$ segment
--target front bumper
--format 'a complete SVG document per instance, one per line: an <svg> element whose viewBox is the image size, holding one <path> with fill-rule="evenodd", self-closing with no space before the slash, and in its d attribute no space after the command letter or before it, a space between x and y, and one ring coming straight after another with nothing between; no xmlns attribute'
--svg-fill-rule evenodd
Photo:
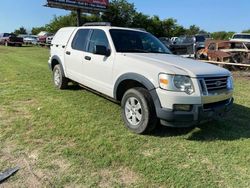
<svg viewBox="0 0 250 188"><path fill-rule="evenodd" d="M214 103L212 103L204 105L193 105L192 111L188 112L177 112L166 109L164 109L158 110L157 115L163 125L173 127L189 127L193 126L215 119L219 119L225 116L232 108L234 99L232 98L226 100Z"/></svg>

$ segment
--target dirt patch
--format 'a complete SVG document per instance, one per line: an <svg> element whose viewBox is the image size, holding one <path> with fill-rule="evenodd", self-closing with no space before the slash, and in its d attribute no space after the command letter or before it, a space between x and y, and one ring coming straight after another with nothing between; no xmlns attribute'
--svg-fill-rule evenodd
<svg viewBox="0 0 250 188"><path fill-rule="evenodd" d="M139 176L136 174L138 173L136 173L130 169L126 167L127 168L121 168L117 171L119 171L119 178L123 184L123 185L127 186L131 185L135 183L139 180Z"/></svg>
<svg viewBox="0 0 250 188"><path fill-rule="evenodd" d="M142 152L142 156L143 155L146 157L151 157L159 153L160 153L160 149L158 148L154 149L149 149Z"/></svg>
<svg viewBox="0 0 250 188"><path fill-rule="evenodd" d="M236 71L238 72L233 72L233 77L235 78L239 78L243 79L250 80L250 71Z"/></svg>
<svg viewBox="0 0 250 188"><path fill-rule="evenodd" d="M5 187L18 187L21 185L27 187L42 187L48 183L42 181L42 177L41 179L36 173L35 167L38 160L38 151L33 151L28 154L25 152L18 152L14 151L17 150L17 146L11 142L7 142L9 143L5 145L5 147L1 149L0 154L0 158L1 162L5 164L6 168L11 167L18 166L20 169L14 177L5 182L0 186Z"/></svg>
<svg viewBox="0 0 250 188"><path fill-rule="evenodd" d="M38 103L36 101L31 99L26 99L28 100L20 101L16 101L16 102L11 104L7 106L0 106L0 118L1 122L0 124L4 125L8 125L17 120L22 118L23 119L30 119L32 116L31 112L29 110L30 106L34 106Z"/></svg>
<svg viewBox="0 0 250 188"><path fill-rule="evenodd" d="M36 100L28 99L23 101L18 101L11 105L13 111L12 112L17 116L21 116L27 119L31 118L31 114L28 109L31 106L33 106L37 104Z"/></svg>
<svg viewBox="0 0 250 188"><path fill-rule="evenodd" d="M20 185L24 187L38 188L41 187L53 187L53 182L52 184L54 178L60 178L71 166L69 162L60 157L55 156L53 160L46 160L47 165L57 167L53 170L43 169L39 164L44 160L41 155L40 155L42 151L38 149L33 150L29 151L25 151L22 149L18 149L18 146L14 142L6 141L7 144L1 143L0 158L0 169L2 170L7 168L12 167L18 166L20 169L15 175L2 184L1 183L0 188L4 187L20 187Z"/></svg>
<svg viewBox="0 0 250 188"><path fill-rule="evenodd" d="M125 186L130 186L136 183L139 179L139 178L138 174L131 170L130 168L126 167L121 167L118 169L104 169L97 173L100 177L100 181L98 185L99 187L104 188L112 187L115 185L121 185L127 187Z"/></svg>

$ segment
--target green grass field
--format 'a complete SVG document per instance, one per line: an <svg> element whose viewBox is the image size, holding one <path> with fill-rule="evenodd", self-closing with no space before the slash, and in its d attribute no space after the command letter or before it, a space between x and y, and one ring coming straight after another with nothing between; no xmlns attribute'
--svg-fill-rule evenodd
<svg viewBox="0 0 250 188"><path fill-rule="evenodd" d="M120 114L120 106L109 101L88 91L72 86L69 90L59 91L53 87L51 76L47 63L50 50L36 47L24 47L20 48L8 47L0 47L0 172L9 167L20 166L20 171L1 185L9 187L141 187L250 187L250 78L241 74L235 75L235 103L233 111L225 120L217 122L211 122L193 129L177 129L161 127L151 135L141 136L130 133L124 126Z"/></svg>

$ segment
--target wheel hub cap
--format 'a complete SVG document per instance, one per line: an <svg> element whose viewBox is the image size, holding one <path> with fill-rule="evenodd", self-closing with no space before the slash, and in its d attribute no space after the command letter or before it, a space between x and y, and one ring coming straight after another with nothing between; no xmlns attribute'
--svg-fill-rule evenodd
<svg viewBox="0 0 250 188"><path fill-rule="evenodd" d="M60 83L60 74L59 70L55 70L54 77L54 82L57 87Z"/></svg>
<svg viewBox="0 0 250 188"><path fill-rule="evenodd" d="M131 97L126 101L125 108L125 113L127 120L134 128L138 127L138 126L140 123L142 119L142 108L140 103L135 97Z"/></svg>

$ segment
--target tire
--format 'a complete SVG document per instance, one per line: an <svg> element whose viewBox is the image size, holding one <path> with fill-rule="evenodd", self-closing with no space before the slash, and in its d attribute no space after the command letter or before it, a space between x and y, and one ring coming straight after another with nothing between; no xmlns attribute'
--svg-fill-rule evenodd
<svg viewBox="0 0 250 188"><path fill-rule="evenodd" d="M135 133L140 134L145 134L149 133L154 130L158 122L158 118L156 117L155 108L151 96L147 90L143 88L132 88L134 89L129 89L124 95L122 99L121 105L122 109L122 117L125 123L125 126L130 130Z"/></svg>
<svg viewBox="0 0 250 188"><path fill-rule="evenodd" d="M69 81L65 76L62 68L60 64L59 64L55 66L53 70L53 81L56 88L61 89L66 89L68 87L68 83Z"/></svg>

